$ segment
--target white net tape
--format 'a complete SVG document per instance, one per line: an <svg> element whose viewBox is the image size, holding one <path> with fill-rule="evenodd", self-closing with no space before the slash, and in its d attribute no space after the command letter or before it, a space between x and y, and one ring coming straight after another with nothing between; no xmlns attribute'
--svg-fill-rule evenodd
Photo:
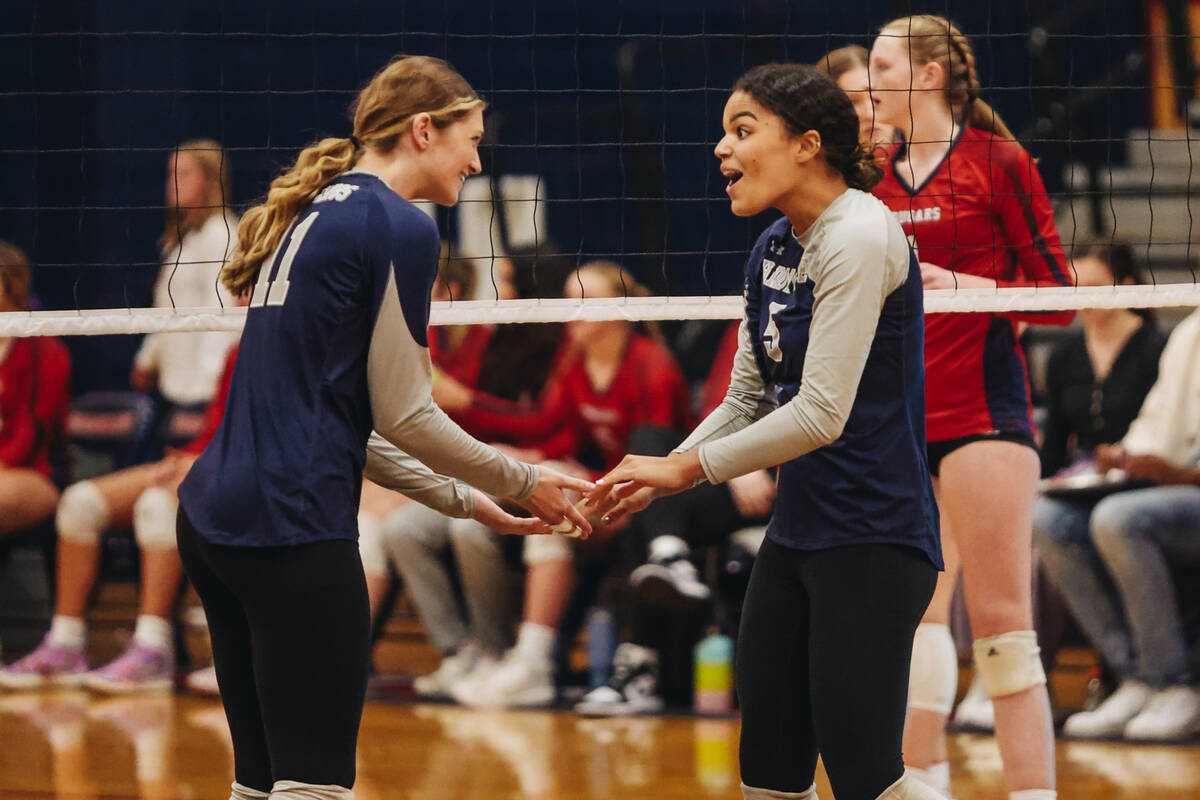
<svg viewBox="0 0 1200 800"><path fill-rule="evenodd" d="M436 302L432 306L431 325L626 320L734 319L742 316L741 296L699 296L661 297L619 298ZM1200 306L1200 284L1175 284L1104 287L1055 287L1000 289L927 290L925 294L925 312L986 312L1049 311L1086 308L1151 308ZM245 320L246 308L138 308L0 313L0 337L84 335L240 330Z"/></svg>

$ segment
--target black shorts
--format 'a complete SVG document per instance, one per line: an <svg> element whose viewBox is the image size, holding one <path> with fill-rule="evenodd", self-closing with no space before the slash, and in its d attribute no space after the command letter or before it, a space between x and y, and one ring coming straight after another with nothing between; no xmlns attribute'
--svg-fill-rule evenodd
<svg viewBox="0 0 1200 800"><path fill-rule="evenodd" d="M1037 447L1032 434L1028 431L1021 430L1017 431L995 431L936 441L927 442L927 457L930 474L934 477L939 477L940 464L943 459L952 452L968 444L980 441L1001 441L1010 442L1027 446L1037 452Z"/></svg>

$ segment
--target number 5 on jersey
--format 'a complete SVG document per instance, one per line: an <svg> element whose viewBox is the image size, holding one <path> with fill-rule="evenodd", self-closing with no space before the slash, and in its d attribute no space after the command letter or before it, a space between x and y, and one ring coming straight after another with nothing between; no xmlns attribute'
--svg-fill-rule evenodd
<svg viewBox="0 0 1200 800"><path fill-rule="evenodd" d="M288 276L293 263L306 235L319 216L319 212L314 212L292 228L276 250L262 266L249 304L251 308L269 305L280 306L284 304L289 286ZM275 262L285 242L287 247L273 277L270 268Z"/></svg>
<svg viewBox="0 0 1200 800"><path fill-rule="evenodd" d="M768 323L762 334L765 354L775 362L782 362L782 352L779 332L775 317L781 311L787 308L787 303L770 302L768 307L769 315Z"/></svg>

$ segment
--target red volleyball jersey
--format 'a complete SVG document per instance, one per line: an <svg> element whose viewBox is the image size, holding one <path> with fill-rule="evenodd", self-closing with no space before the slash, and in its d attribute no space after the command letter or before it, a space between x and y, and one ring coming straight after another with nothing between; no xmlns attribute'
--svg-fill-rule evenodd
<svg viewBox="0 0 1200 800"><path fill-rule="evenodd" d="M182 452L198 456L213 438L223 418L233 376L239 344L235 343L228 351L222 375L216 393L210 401L205 410L203 425L200 433L182 448Z"/></svg>
<svg viewBox="0 0 1200 800"><path fill-rule="evenodd" d="M552 377L537 408L529 409L513 403L477 394L470 416L473 426L487 436L508 436L527 441L546 458L573 457L588 444L594 444L604 455L606 470L615 467L625 454L629 435L637 427L643 424L689 431L692 424L688 386L674 358L666 349L644 336L632 335L626 347L626 352L610 386L601 390L591 384L582 357L575 358L560 375Z"/></svg>
<svg viewBox="0 0 1200 800"><path fill-rule="evenodd" d="M991 278L1001 287L1073 285L1044 185L1034 162L1020 145L981 130L966 127L952 145L946 158L923 184L913 190L895 167L904 145L895 146L884 166L884 177L873 191L897 216L920 261L962 273ZM1044 324L1069 325L1074 312L1015 312L999 314L974 312L926 314L927 438L931 442L996 431L1032 432L1031 411L1025 359L1013 324L1018 320Z"/></svg>
<svg viewBox="0 0 1200 800"><path fill-rule="evenodd" d="M70 357L64 345L55 337L14 339L8 354L0 364L0 467L35 469L48 477L52 475L50 456L53 447L64 442L70 402L69 389Z"/></svg>

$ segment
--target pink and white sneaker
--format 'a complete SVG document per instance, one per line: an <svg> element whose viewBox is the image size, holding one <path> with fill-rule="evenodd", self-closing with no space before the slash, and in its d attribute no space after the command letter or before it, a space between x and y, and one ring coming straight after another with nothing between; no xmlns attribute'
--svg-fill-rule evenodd
<svg viewBox="0 0 1200 800"><path fill-rule="evenodd" d="M34 651L0 671L0 688L12 690L29 690L53 686L58 687L78 686L87 670L83 649L64 648L53 644L48 634Z"/></svg>
<svg viewBox="0 0 1200 800"><path fill-rule="evenodd" d="M83 677L83 683L88 689L107 694L122 694L153 690L171 689L175 672L173 654L144 645L135 638L121 655L109 664L87 673Z"/></svg>

